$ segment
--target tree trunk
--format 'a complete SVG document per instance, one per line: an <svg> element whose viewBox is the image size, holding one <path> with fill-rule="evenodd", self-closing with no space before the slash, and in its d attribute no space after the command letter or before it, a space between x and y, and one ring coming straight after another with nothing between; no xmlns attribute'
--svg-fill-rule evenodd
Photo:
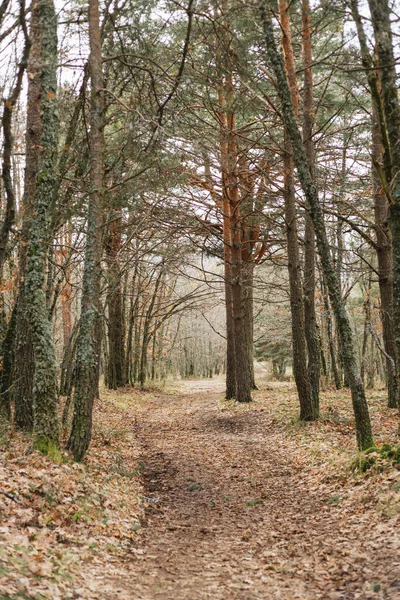
<svg viewBox="0 0 400 600"><path fill-rule="evenodd" d="M249 357L248 346L246 343L244 309L242 290L243 290L243 282L242 277L243 273L239 202L237 198L237 184L230 183L230 198L232 206L233 217L232 222L233 228L232 253L232 297L233 315L235 339L235 364L236 386L236 400L239 402L249 402L252 400L251 395L251 386L252 388L251 374L249 366Z"/></svg>
<svg viewBox="0 0 400 600"><path fill-rule="evenodd" d="M64 352L67 347L73 331L72 316L72 285L71 281L72 273L71 269L68 263L70 250L72 245L72 226L71 222L67 222L65 226L64 234L62 237L62 242L64 246L62 251L63 265L65 276L61 292L62 315L63 331L63 342Z"/></svg>
<svg viewBox="0 0 400 600"><path fill-rule="evenodd" d="M243 265L243 291L242 289L243 297L244 327L245 327L246 352L248 356L251 385L252 390L258 390L255 380L254 365L254 302L253 291L254 269L254 263L252 256L248 256Z"/></svg>
<svg viewBox="0 0 400 600"><path fill-rule="evenodd" d="M109 233L109 241L107 245L108 272L109 278L108 313L109 311L108 336L109 347L108 366L108 385L109 389L116 389L124 385L124 364L125 360L124 343L124 327L121 276L119 260L119 254L121 246L121 228L122 224L121 211L118 207L115 211L112 211Z"/></svg>
<svg viewBox="0 0 400 600"><path fill-rule="evenodd" d="M30 224L26 261L25 294L28 319L34 348L35 362L33 397L33 440L35 447L45 453L51 453L59 447L57 362L51 324L48 313L44 286L47 257L52 231L51 223L54 210L55 193L57 178L58 113L56 96L57 90L57 18L52 0L42 0L33 7L33 12L38 12L40 56L40 107L41 129L39 159L39 166L33 200L33 211Z"/></svg>
<svg viewBox="0 0 400 600"><path fill-rule="evenodd" d="M226 108L227 104L225 78L224 55L227 51L227 34L229 30L228 25L226 23L218 36L217 57L218 97L219 119L219 142L222 188L222 195L221 208L223 224L224 283L225 291L226 326L226 391L225 396L227 400L236 397L236 347L232 288L233 284L232 263L232 251L233 247L232 230L232 211L228 191L228 173L227 156L228 150L227 127L227 117ZM227 12L226 0L222 4L222 11Z"/></svg>
<svg viewBox="0 0 400 600"><path fill-rule="evenodd" d="M91 438L93 404L98 391L98 384L100 353L100 290L101 262L103 245L102 226L102 214L104 194L104 109L101 40L99 22L99 8L97 0L90 0L88 6L90 53L91 87L90 131L89 139L90 153L90 192L88 205L87 228L80 325L77 342L76 356L74 402L74 413L71 433L67 447L72 450L75 460L82 460L89 446Z"/></svg>
<svg viewBox="0 0 400 600"><path fill-rule="evenodd" d="M292 150L289 138L285 133L285 144L283 161L284 169L284 196L289 280L292 332L293 360L293 372L296 384L300 406L300 420L315 420L314 408L307 364L306 340L303 289L301 273L300 254L296 221L296 207L295 194L294 167L291 155ZM279 8L282 33L282 44L284 52L286 70L294 109L297 115L298 109L298 95L295 64L292 47L288 6L287 0L279 0Z"/></svg>
<svg viewBox="0 0 400 600"><path fill-rule="evenodd" d="M12 380L13 341L14 340L16 319L16 307L14 307L8 325L6 333L1 345L2 353L2 368L0 372L0 418L3 418L9 421L11 420L11 400L12 396L11 392Z"/></svg>
<svg viewBox="0 0 400 600"><path fill-rule="evenodd" d="M35 195L37 177L39 170L39 150L41 143L41 136L42 126L40 105L41 101L40 62L40 48L41 28L38 10L33 10L31 18L30 31L31 47L28 68L30 75L28 81L26 134L26 157L24 181L23 208L23 218L19 251L18 296L16 301L15 334L13 346L12 359L9 363L10 373L7 377L12 384L11 395L14 402L15 413L14 417L16 426L21 429L31 431L33 427L33 392L34 368L34 352L31 332L27 314L26 291L26 270L27 250L30 228L30 223L33 212L33 199ZM24 369L20 369L20 364L24 364Z"/></svg>
<svg viewBox="0 0 400 600"><path fill-rule="evenodd" d="M25 39L24 48L18 70L15 84L8 98L4 100L2 120L3 145L2 177L4 188L4 192L6 200L4 215L0 229L0 282L3 278L3 270L5 262L9 254L8 244L10 231L15 221L16 205L16 201L12 177L12 157L14 145L13 132L13 112L18 102L23 84L25 71L26 69L31 46L31 41L28 35L26 27L25 2L20 0L20 13L19 18Z"/></svg>
<svg viewBox="0 0 400 600"><path fill-rule="evenodd" d="M235 337L233 315L232 284L231 253L231 243L225 235L224 244L224 264L225 286L226 329L226 388L225 397L228 401L236 396L236 381L235 358Z"/></svg>
<svg viewBox="0 0 400 600"><path fill-rule="evenodd" d="M318 333L315 306L315 236L313 223L308 209L305 216L304 261L304 299L305 331L308 354L308 370L315 417L319 417L319 392L321 365L321 356L320 352L321 346ZM302 0L302 25L303 47L304 80L303 101L303 142L311 173L315 183L315 155L313 137L314 116L313 107L312 45L311 40L311 21L309 0Z"/></svg>
<svg viewBox="0 0 400 600"><path fill-rule="evenodd" d="M351 6L353 17L355 21L361 50L362 62L366 72L378 125L380 139L383 150L383 173L385 180L385 190L389 203L389 221L392 237L393 308L394 332L395 332L397 381L399 381L400 331L400 104L397 86L397 79L390 19L390 8L387 0L369 0L368 4L370 9L376 44L376 53L379 71L375 67L374 63L369 53L367 41L358 9L358 0L351 0ZM398 406L400 411L400 399L398 393Z"/></svg>
<svg viewBox="0 0 400 600"><path fill-rule="evenodd" d="M284 68L283 61L276 46L272 22L266 0L260 0L261 17L267 49L277 82L277 88L286 129L292 144L294 160L303 192L310 207L310 213L313 221L321 263L342 342L342 350L347 375L351 388L353 408L355 414L357 443L360 450L364 450L374 445L368 408L363 385L359 373L353 346L353 335L341 293L339 282L335 270L326 233L323 213L307 160L301 136L294 113L290 91Z"/></svg>
<svg viewBox="0 0 400 600"><path fill-rule="evenodd" d="M325 313L327 326L327 331L329 351L331 362L331 366L333 379L336 389L338 390L342 388L342 383L339 372L337 366L335 347L332 328L332 323L331 310L330 310L328 294L325 287L323 280L322 283L322 293L324 304Z"/></svg>
<svg viewBox="0 0 400 600"><path fill-rule="evenodd" d="M381 316L384 347L389 358L386 358L388 397L388 408L394 408L398 407L399 389L399 381L397 373L397 360L394 330L393 301L392 256L392 248L391 235L388 218L389 214L389 206L387 198L383 191L377 167L372 166L372 172L374 199L374 208L376 231L376 242L379 278L379 285L381 305ZM372 150L373 162L378 166L381 162L382 152L375 108L372 127Z"/></svg>
<svg viewBox="0 0 400 600"><path fill-rule="evenodd" d="M232 268L231 266L232 280L231 288L232 292L233 322L235 341L235 366L236 388L236 401L241 402L251 402L251 389L252 385L248 347L246 343L243 292L243 270L241 224L241 215L239 197L237 162L236 128L235 117L232 106L233 94L233 86L230 72L227 81L227 97L229 98L227 106L226 121L227 127L226 134L228 140L224 191L230 206L232 240L231 249Z"/></svg>

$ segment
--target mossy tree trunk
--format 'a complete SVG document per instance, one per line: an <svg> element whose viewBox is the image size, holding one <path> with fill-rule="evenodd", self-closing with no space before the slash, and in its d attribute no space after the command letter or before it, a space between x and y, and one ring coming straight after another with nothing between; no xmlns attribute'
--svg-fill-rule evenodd
<svg viewBox="0 0 400 600"><path fill-rule="evenodd" d="M400 411L399 381L400 333L400 104L397 86L397 76L395 64L390 18L390 8L387 0L369 0L368 4L370 9L376 44L375 53L376 61L372 58L356 0L350 0L352 15L356 25L362 60L371 94L375 118L382 148L382 161L383 167L380 171L380 183L384 180L384 189L389 205L388 213L391 235L392 248L391 252L393 287L393 317L396 359L396 375L395 390L398 406ZM375 161L375 168L379 164Z"/></svg>
<svg viewBox="0 0 400 600"><path fill-rule="evenodd" d="M293 362L293 370L300 406L300 419L307 421L315 419L307 361L304 300L298 236L295 193L294 166L291 156L292 152L290 140L285 131L283 164L284 170L284 188L283 192L286 228L288 265L292 332ZM298 93L296 71L292 46L289 13L289 6L287 0L279 0L280 23L282 32L282 43L286 71L295 114L298 117Z"/></svg>
<svg viewBox="0 0 400 600"><path fill-rule="evenodd" d="M373 100L378 110L378 120L381 139L383 147L386 152L385 143L387 139L390 146L391 179L388 181L391 200L389 208L389 220L392 236L393 305L393 313L397 359L400 355L400 103L393 45L390 17L391 12L389 6L388 0L368 0L371 14L375 37L381 86L381 102L373 96ZM383 105L384 121L379 118L379 105ZM400 398L397 396L398 406L400 411ZM396 365L398 371L400 366L398 359Z"/></svg>
<svg viewBox="0 0 400 600"><path fill-rule="evenodd" d="M374 200L374 209L376 233L376 244L378 264L380 298L381 302L381 314L383 341L386 354L386 363L388 394L388 407L396 408L398 404L399 390L399 383L397 367L397 356L394 331L393 298L392 255L392 242L389 221L389 202L382 188L378 170L382 156L382 149L376 115L376 109L374 109L372 128L372 151L373 161L377 166L372 165L372 173Z"/></svg>
<svg viewBox="0 0 400 600"><path fill-rule="evenodd" d="M59 121L56 96L57 90L57 18L52 0L40 0L32 8L33 13L38 13L38 29L40 52L40 107L41 129L39 159L39 166L36 181L26 258L25 294L27 314L33 342L35 361L33 396L33 437L34 445L43 452L49 453L59 446L57 362L51 324L49 319L44 288L48 250L52 232L52 217L57 179L56 170Z"/></svg>
<svg viewBox="0 0 400 600"><path fill-rule="evenodd" d="M278 50L275 40L270 8L266 0L260 0L259 4L262 23L268 55L275 75L285 127L291 141L293 152L293 157L302 189L310 208L310 214L313 220L321 263L337 325L342 343L342 350L347 377L351 388L353 408L355 416L356 426L357 445L362 451L374 445L365 391L359 373L354 348L352 331L341 293L339 282L334 266L325 227L324 217L310 169L293 108L292 100L282 58Z"/></svg>
<svg viewBox="0 0 400 600"><path fill-rule="evenodd" d="M104 195L104 108L101 39L99 23L99 8L97 0L90 0L88 4L90 56L91 97L89 147L90 145L90 190L88 204L87 224L80 325L77 341L74 388L74 410L72 428L67 447L72 451L76 461L82 460L89 446L92 433L92 416L94 400L98 391L99 364L100 358L100 292L101 262L103 246L103 232L102 214Z"/></svg>
<svg viewBox="0 0 400 600"><path fill-rule="evenodd" d="M304 281L303 285L304 295L305 330L308 354L308 368L311 391L315 417L319 417L319 392L321 365L320 343L317 324L315 305L315 270L316 266L315 253L315 235L313 223L308 209L305 216L304 259ZM311 24L311 13L309 0L302 0L302 31L304 75L303 98L303 141L312 176L315 182L315 153L313 137L314 120L313 91Z"/></svg>
<svg viewBox="0 0 400 600"><path fill-rule="evenodd" d="M19 250L18 295L16 302L14 336L12 353L7 367L11 372L5 375L12 383L11 394L15 410L14 419L17 427L29 431L33 429L33 396L34 374L34 351L30 325L27 313L26 288L26 274L27 250L33 210L33 201L36 191L36 183L39 170L39 150L41 143L42 120L41 115L41 81L40 77L41 27L38 9L31 14L30 31L31 47L28 66L29 77L28 82L26 134L26 154L23 202L23 218ZM24 364L24 369L20 369L20 364Z"/></svg>

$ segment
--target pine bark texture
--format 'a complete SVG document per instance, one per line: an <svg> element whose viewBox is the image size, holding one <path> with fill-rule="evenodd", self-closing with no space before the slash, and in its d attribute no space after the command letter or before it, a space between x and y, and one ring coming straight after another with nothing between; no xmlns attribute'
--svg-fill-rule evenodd
<svg viewBox="0 0 400 600"><path fill-rule="evenodd" d="M315 236L313 223L308 208L305 213L304 263L304 281L303 285L304 295L305 331L308 353L308 368L311 391L315 417L319 417L319 393L321 366L320 343L317 324L315 305L315 269L316 265L315 250ZM302 0L302 27L303 49L304 80L303 97L303 143L313 179L316 183L315 168L315 155L313 137L314 118L313 97L312 52L311 29L311 13L309 0Z"/></svg>
<svg viewBox="0 0 400 600"><path fill-rule="evenodd" d="M369 4L375 37L381 86L381 92L384 114L384 124L377 113L382 144L385 150L386 138L388 139L390 148L391 177L388 181L391 201L389 209L389 220L392 236L393 305L394 326L397 357L400 357L400 103L397 84L397 77L393 45L393 38L390 20L390 10L388 0L369 0ZM379 111L379 93L375 102ZM399 360L397 360L397 369L399 369ZM400 401L398 397L398 405L400 411Z"/></svg>
<svg viewBox="0 0 400 600"><path fill-rule="evenodd" d="M40 69L41 33L41 26L38 10L33 10L31 15L30 32L31 47L28 66L29 77L28 82L26 134L26 157L24 181L23 210L23 218L19 251L18 296L16 301L14 339L11 359L8 364L10 371L9 379L12 383L11 394L15 410L14 419L17 427L29 431L33 429L33 410L34 360L34 351L31 330L27 315L26 286L25 280L26 276L27 248L33 210L33 201L36 190L36 183L39 170L39 150L41 143L42 124L40 107L41 91ZM20 364L24 364L24 369L20 369Z"/></svg>
<svg viewBox="0 0 400 600"><path fill-rule="evenodd" d="M304 300L297 223L294 172L294 165L292 159L292 149L289 136L285 133L283 165L284 169L284 198L287 244L292 332L293 362L293 372L296 384L300 406L300 419L307 421L314 420L314 407L312 398L307 359ZM292 47L289 13L287 0L279 0L280 23L282 32L282 45L284 53L285 66L295 114L298 114L298 95L296 71Z"/></svg>
<svg viewBox="0 0 400 600"><path fill-rule="evenodd" d="M301 136L294 113L291 96L282 58L277 48L269 7L266 0L260 0L260 12L268 55L276 78L281 106L287 132L291 140L293 151L293 157L302 189L310 208L310 213L313 220L319 254L331 302L335 315L338 329L342 342L342 351L347 375L351 389L353 408L355 416L357 442L359 449L364 450L374 445L365 391L359 373L354 350L352 330L345 308L337 275L335 271L325 228L324 218L315 185L311 174Z"/></svg>
<svg viewBox="0 0 400 600"><path fill-rule="evenodd" d="M233 399L236 395L236 377L235 354L235 336L233 316L232 283L232 264L231 251L232 245L230 227L230 211L229 202L223 202L223 232L224 254L225 303L226 315L226 335L227 339L226 350L226 391L225 395L226 399Z"/></svg>
<svg viewBox="0 0 400 600"><path fill-rule="evenodd" d="M100 320L100 291L101 263L103 244L103 230L102 215L104 188L104 109L101 40L99 22L99 8L97 0L90 0L88 6L90 51L91 98L89 143L90 149L90 189L88 205L86 241L81 308L81 317L76 349L76 357L74 389L74 413L71 433L67 447L72 451L76 461L82 460L89 446L92 432L92 416L94 400L98 391L101 329Z"/></svg>
<svg viewBox="0 0 400 600"><path fill-rule="evenodd" d="M389 203L382 187L379 174L373 165L372 171L374 202L374 208L376 232L376 244L378 264L380 298L381 302L381 316L384 347L387 355L386 363L388 394L388 407L393 408L398 407L399 389L399 382L397 374L397 356L394 332L393 297L392 258L392 243L389 222ZM378 125L376 121L376 114L372 127L372 154L375 164L381 164L381 157L382 153Z"/></svg>
<svg viewBox="0 0 400 600"><path fill-rule="evenodd" d="M55 346L46 302L45 283L47 257L52 231L51 225L54 208L54 193L57 180L56 172L59 119L57 101L57 20L54 5L51 0L40 0L33 8L33 12L38 11L40 42L40 107L41 129L39 157L39 164L33 201L33 210L30 226L27 250L25 288L27 313L34 349L35 363L33 397L33 437L34 445L43 452L48 453L59 447L57 362Z"/></svg>
<svg viewBox="0 0 400 600"><path fill-rule="evenodd" d="M221 160L222 171L224 224L230 229L225 235L230 244L229 254L230 262L228 269L230 276L230 289L232 312L232 319L227 316L227 324L233 328L234 338L234 363L236 387L235 392L235 397L238 402L251 402L251 390L252 386L249 349L246 337L246 322L244 312L245 308L243 288L243 273L242 238L242 220L239 196L238 166L237 162L238 154L235 127L235 116L233 108L233 90L232 75L228 68L225 84L224 104L225 110L221 146L223 150Z"/></svg>
<svg viewBox="0 0 400 600"><path fill-rule="evenodd" d="M238 153L234 99L233 68L229 23L224 19L220 32L220 42L217 48L218 108L220 131L220 153L222 188L221 210L223 217L223 229L227 339L226 376L226 399L235 397L238 402L251 402L251 391L253 382L252 367L252 348L249 347L251 334L245 329L249 324L249 315L244 316L249 307L244 289L244 269L242 235L243 218L241 211L239 192ZM227 13L227 1L223 0L220 13L225 17Z"/></svg>
<svg viewBox="0 0 400 600"><path fill-rule="evenodd" d="M126 383L124 376L125 370L124 364L125 360L124 351L124 326L122 292L121 274L119 258L119 254L121 247L121 212L119 209L112 211L109 232L109 240L107 245L108 281L110 291L108 295L108 342L109 348L107 370L108 368L107 386L111 389L117 389Z"/></svg>

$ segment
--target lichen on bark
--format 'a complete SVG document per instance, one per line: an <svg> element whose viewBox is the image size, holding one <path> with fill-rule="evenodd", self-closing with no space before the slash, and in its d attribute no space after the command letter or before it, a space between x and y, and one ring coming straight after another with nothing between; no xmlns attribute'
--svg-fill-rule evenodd
<svg viewBox="0 0 400 600"><path fill-rule="evenodd" d="M259 4L262 23L268 55L276 78L278 91L285 127L291 141L293 150L293 158L304 195L310 207L310 214L314 225L318 249L331 303L335 316L338 330L341 341L343 360L351 390L354 415L355 415L357 444L360 450L364 450L374 445L368 407L364 389L359 373L353 346L353 335L342 296L337 274L334 267L325 227L324 217L315 184L313 180L301 136L294 113L291 96L282 58L278 50L275 40L269 3L265 0L260 0Z"/></svg>
<svg viewBox="0 0 400 600"><path fill-rule="evenodd" d="M39 166L33 200L33 211L30 225L26 259L26 268L25 287L27 316L32 335L35 359L35 365L33 395L33 445L45 453L53 453L54 448L59 448L57 363L51 325L46 305L46 300L44 288L47 257L52 230L51 225L51 217L54 206L54 192L56 185L56 167L59 119L56 94L57 90L57 20L53 0L40 0L32 9L38 13L40 42L40 81L41 137Z"/></svg>

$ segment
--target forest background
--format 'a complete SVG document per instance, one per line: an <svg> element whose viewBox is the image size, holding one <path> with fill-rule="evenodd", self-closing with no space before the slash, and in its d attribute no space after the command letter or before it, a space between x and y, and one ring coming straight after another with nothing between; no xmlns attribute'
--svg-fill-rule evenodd
<svg viewBox="0 0 400 600"><path fill-rule="evenodd" d="M265 382L294 383L298 408L292 418L302 423L325 423L328 394L350 389L352 414L346 418L356 438L357 462L362 472L383 460L396 467L400 460L398 441L392 430L400 409L400 106L398 89L399 7L388 0L245 2L241 0L202 1L89 0L55 4L51 1L2 0L0 4L1 126L2 160L0 244L0 409L6 445L14 434L29 442L29 448L58 461L84 461L92 439L94 406L112 390L157 390L172 380L225 379L225 400L239 406L250 404ZM382 431L371 424L371 404L374 418L390 420L390 438L382 444Z"/></svg>

